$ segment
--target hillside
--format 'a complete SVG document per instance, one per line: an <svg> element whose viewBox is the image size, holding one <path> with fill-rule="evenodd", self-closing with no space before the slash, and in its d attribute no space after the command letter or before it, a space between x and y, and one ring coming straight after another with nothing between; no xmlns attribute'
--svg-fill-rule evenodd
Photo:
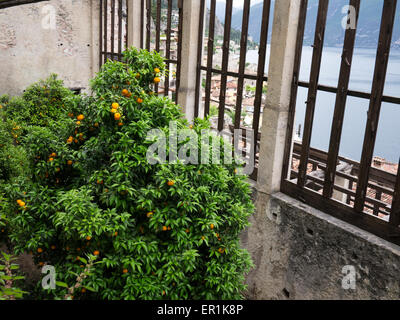
<svg viewBox="0 0 400 320"><path fill-rule="evenodd" d="M225 11L226 1L217 0L216 3L216 15L222 24L225 20ZM233 15L239 12L242 12L242 10L238 8L234 7L233 6L232 13ZM210 0L207 0L207 7L210 8Z"/></svg>
<svg viewBox="0 0 400 320"><path fill-rule="evenodd" d="M215 35L215 39L219 39L222 40L224 35L224 25L221 21L221 17L225 18L225 3L217 2L216 10L215 29L214 28ZM241 40L241 32L239 29L232 27L231 30L230 40L234 41L235 43L239 45ZM205 26L205 33L207 36L209 28L210 10L207 9L206 15ZM248 48L255 47L256 45L253 41L248 41ZM237 8L236 11L238 10Z"/></svg>
<svg viewBox="0 0 400 320"><path fill-rule="evenodd" d="M383 2L382 0L370 0L366 1L362 1L356 46L370 48L376 47L378 40ZM328 19L326 32L325 45L335 47L343 45L344 31L341 25L341 22L344 16L342 12L342 7L348 4L348 0L336 0L330 2L328 14ZM305 45L309 45L313 43L315 25L318 9L318 0L309 0L309 5L307 17L305 36ZM259 42L260 36L260 30L262 15L263 4L259 3L251 7L249 31L249 35L253 38L254 41ZM396 20L393 37L393 47L400 48L400 4L397 9ZM241 30L242 18L242 10L238 10L232 17L232 26L236 29ZM270 43L272 28L272 13L271 15L268 39ZM275 0L273 0L271 7L273 8Z"/></svg>

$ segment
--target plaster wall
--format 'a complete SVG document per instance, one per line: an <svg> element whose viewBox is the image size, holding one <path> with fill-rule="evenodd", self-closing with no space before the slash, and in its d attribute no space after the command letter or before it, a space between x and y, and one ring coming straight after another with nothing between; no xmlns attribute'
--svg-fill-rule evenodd
<svg viewBox="0 0 400 320"><path fill-rule="evenodd" d="M98 35L99 21L99 1L85 0L53 0L33 4L23 5L0 10L0 94L18 95L28 86L36 81L47 77L52 73L56 73L64 80L67 87L88 87L88 81L98 69L99 43Z"/></svg>

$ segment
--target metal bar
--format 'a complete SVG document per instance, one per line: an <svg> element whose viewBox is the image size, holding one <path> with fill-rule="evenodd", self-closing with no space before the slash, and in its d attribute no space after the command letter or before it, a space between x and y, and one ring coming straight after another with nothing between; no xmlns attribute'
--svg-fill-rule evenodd
<svg viewBox="0 0 400 320"><path fill-rule="evenodd" d="M219 102L218 128L218 131L222 131L224 126L225 105L226 95L227 79L227 75L229 59L230 38L231 26L232 14L233 4L233 0L227 0L226 3L225 19L224 32L224 40L222 58L222 64L221 71L222 73L221 78L221 82Z"/></svg>
<svg viewBox="0 0 400 320"><path fill-rule="evenodd" d="M118 5L118 57L120 57L122 53L122 40L123 42L122 35L122 7L123 3L122 0L119 0Z"/></svg>
<svg viewBox="0 0 400 320"><path fill-rule="evenodd" d="M126 33L124 44L125 46L123 47L128 48L128 40L129 32L128 23L129 7L129 1L127 0L125 0L126 6L126 16L125 31L126 29L125 33Z"/></svg>
<svg viewBox="0 0 400 320"><path fill-rule="evenodd" d="M213 68L210 69L206 66L201 66L200 69L204 71L212 70L211 71L212 73L221 74L222 74L221 70ZM246 74L246 73L242 75L245 79L256 80L258 79L257 75ZM227 75L233 77L239 77L239 72L227 71ZM266 76L264 76L262 77L263 81L268 81L268 77Z"/></svg>
<svg viewBox="0 0 400 320"><path fill-rule="evenodd" d="M397 176L396 183L394 189L394 193L390 217L390 224L396 227L399 227L400 223L400 160L399 158L399 163Z"/></svg>
<svg viewBox="0 0 400 320"><path fill-rule="evenodd" d="M161 30L161 0L157 0L156 6L156 38L155 49L159 54L160 50L160 36ZM159 90L159 85L157 84L155 84L154 89L156 94L158 94Z"/></svg>
<svg viewBox="0 0 400 320"><path fill-rule="evenodd" d="M242 156L245 158L247 155L247 147L248 143L247 138L247 131L245 128L244 130L242 129L243 134L242 135L242 141L244 145L243 148L242 152Z"/></svg>
<svg viewBox="0 0 400 320"><path fill-rule="evenodd" d="M371 211L375 210L375 206L378 208L378 212L376 216L375 214L373 215L380 219L379 214L382 214L386 216L390 216L390 212L386 211L385 208L387 207L384 207L380 206L380 207L375 205L374 206L371 205L367 203L365 203L365 206L366 208L371 210ZM353 199L355 198L353 197L352 197Z"/></svg>
<svg viewBox="0 0 400 320"><path fill-rule="evenodd" d="M239 69L239 73L237 89L236 105L235 116L235 121L234 125L235 129L239 129L240 125L242 109L243 94L244 80L244 76L246 65L247 44L248 38L248 31L250 11L250 0L244 0L243 14L242 21L242 28L240 50Z"/></svg>
<svg viewBox="0 0 400 320"><path fill-rule="evenodd" d="M111 59L114 60L115 42L115 0L111 0Z"/></svg>
<svg viewBox="0 0 400 320"><path fill-rule="evenodd" d="M203 48L204 23L205 1L206 0L201 0L200 9L200 19L199 23L198 42L197 62L196 79L195 104L194 117L197 118L199 117L199 113L200 93L202 92L201 73L201 68Z"/></svg>
<svg viewBox="0 0 400 320"><path fill-rule="evenodd" d="M144 17L145 13L144 14L145 8L145 4L144 0L141 0L141 17L140 30L141 34L140 35L140 45L141 49L144 49L144 21L145 21Z"/></svg>
<svg viewBox="0 0 400 320"><path fill-rule="evenodd" d="M393 196L394 194L394 190L392 189L387 188L383 186L377 184L373 182L369 182L368 185L369 188L373 189L382 194L383 193L388 194L386 195ZM355 181L357 181L356 179Z"/></svg>
<svg viewBox="0 0 400 320"><path fill-rule="evenodd" d="M168 72L164 87L165 87L164 94L164 96L168 96L169 94L170 76L169 72L170 66L170 61L169 63L170 58L171 38L171 33L172 13L172 0L168 0L168 5L167 22L167 26L166 53L166 59L165 64L166 62L167 72Z"/></svg>
<svg viewBox="0 0 400 320"><path fill-rule="evenodd" d="M388 208L388 203L375 199L368 197L367 196L367 201L371 203L371 205L365 203L365 207L369 208L372 211L374 211L374 215L377 216L381 213L387 215L389 215L389 211L384 210ZM354 199L355 195L355 191L336 185L334 185L334 189L346 195L348 197L346 198ZM310 175L306 177L311 181L313 182L322 189L323 187L324 180L318 177ZM298 174L297 172L293 170L292 174L295 178L299 175ZM347 202L348 204L351 202ZM312 190L314 189L309 189Z"/></svg>
<svg viewBox="0 0 400 320"><path fill-rule="evenodd" d="M286 136L286 141L284 155L284 160L282 174L282 181L286 180L290 171L291 166L291 162L290 155L292 147L293 141L293 131L295 119L295 115L297 99L298 89L298 83L300 72L303 45L307 12L308 4L308 0L302 0L300 6L299 22L297 31L296 46L296 50L294 62L293 80L292 84L290 100L289 109L288 122Z"/></svg>
<svg viewBox="0 0 400 320"><path fill-rule="evenodd" d="M107 56L108 44L107 46L108 36L107 34L108 24L107 20L108 16L108 7L107 0L104 0L104 53L105 51L104 58L104 63L108 62L107 61Z"/></svg>
<svg viewBox="0 0 400 320"><path fill-rule="evenodd" d="M123 55L123 54L120 55L119 53L115 53L114 55L120 57L124 56ZM101 51L102 54L110 54L110 52Z"/></svg>
<svg viewBox="0 0 400 320"><path fill-rule="evenodd" d="M369 182L368 184L368 188L372 189L378 191L376 192L384 193L390 196L393 196L394 192L393 190L377 184L373 182ZM313 166L313 170L318 169L322 169L325 173L326 169L326 165L318 160L313 159L313 158L310 151L310 156L309 161ZM358 178L352 175L341 172L339 171L335 174L339 177L349 180L349 182L357 182ZM300 159L300 154L295 152L293 152L293 158L298 159ZM353 187L349 187L350 190Z"/></svg>
<svg viewBox="0 0 400 320"><path fill-rule="evenodd" d="M178 32L178 52L177 56L178 64L177 62L176 82L176 89L175 102L179 101L178 100L180 85L181 65L182 45L182 40L183 20L183 0L178 0L179 19Z"/></svg>
<svg viewBox="0 0 400 320"><path fill-rule="evenodd" d="M304 124L304 128L302 144L302 152L299 168L298 187L304 187L306 179L307 166L309 155L314 116L317 92L317 88L320 72L321 63L327 16L329 0L320 0L319 3L317 20L315 34L313 55L310 76L310 87L308 91L307 106Z"/></svg>
<svg viewBox="0 0 400 320"><path fill-rule="evenodd" d="M157 0L156 20L156 42L155 47L157 52L161 51L160 50L160 41L161 23L161 0Z"/></svg>
<svg viewBox="0 0 400 320"><path fill-rule="evenodd" d="M323 194L324 197L328 198L332 197L339 151L341 138L347 98L347 92L349 85L356 35L357 28L348 28L345 34L344 45L343 49L341 66L338 84L339 89L337 94L334 115L332 125L326 172ZM360 0L350 0L350 6L356 10L356 22L358 22L360 7Z"/></svg>
<svg viewBox="0 0 400 320"><path fill-rule="evenodd" d="M349 189L352 190L353 190L354 181L353 183L353 181L349 181ZM346 204L350 205L351 203L351 197L349 194L347 198Z"/></svg>
<svg viewBox="0 0 400 320"><path fill-rule="evenodd" d="M377 215L380 213L385 213L386 215L386 211L381 210L381 208L386 208L388 207L388 203L386 203L377 199L367 197L367 201L371 203L372 205L368 207L373 210L377 210ZM355 195L355 191L336 185L334 185L334 189L340 192L353 197L353 199ZM307 178L311 181L312 181L322 188L323 188L324 180L316 176L308 175ZM296 177L297 173L297 172L294 171L293 173Z"/></svg>
<svg viewBox="0 0 400 320"><path fill-rule="evenodd" d="M380 208L379 204L374 203L376 204L374 204L373 214L376 216L380 215L379 214ZM378 200L382 200L382 192L379 190L375 190L375 194L376 194L375 198Z"/></svg>
<svg viewBox="0 0 400 320"><path fill-rule="evenodd" d="M259 130L260 116L262 99L263 89L264 82L263 79L265 72L265 63L266 57L267 43L269 23L271 0L264 0L263 9L263 15L260 40L258 65L257 78L255 97L254 105L253 122L253 129L257 133ZM256 149L253 145L251 151L256 155Z"/></svg>
<svg viewBox="0 0 400 320"><path fill-rule="evenodd" d="M101 68L102 64L103 56L102 58L103 40L103 0L100 0L100 6L99 4L100 9L99 26L99 49L100 47L99 54L99 68Z"/></svg>
<svg viewBox="0 0 400 320"><path fill-rule="evenodd" d="M348 90L347 95L353 97L366 99L370 100L372 96L370 93L358 91L350 90ZM330 86L324 85L318 85L317 89L320 91L328 92L333 93L338 93L338 88ZM385 102L395 104L400 104L400 97L384 96L382 96L382 102ZM309 88L310 84L306 82L302 81L299 81L298 84L300 87Z"/></svg>
<svg viewBox="0 0 400 320"><path fill-rule="evenodd" d="M44 2L44 1L48 2L50 0L3 0L1 1L0 2L0 9L3 9L15 6L18 6L27 4L31 4L40 2Z"/></svg>
<svg viewBox="0 0 400 320"><path fill-rule="evenodd" d="M376 235L393 243L400 244L400 229L394 227L385 221L369 215L358 215L352 208L345 204L332 199L325 198L321 202L321 195L315 192L305 188L302 188L295 184L286 180L282 184L282 191L290 196L295 198L316 208L330 215L347 222Z"/></svg>
<svg viewBox="0 0 400 320"><path fill-rule="evenodd" d="M149 52L150 51L151 37L151 7L152 5L151 0L147 0L146 11L147 9L146 34L146 48Z"/></svg>
<svg viewBox="0 0 400 320"><path fill-rule="evenodd" d="M211 0L210 12L209 25L209 31L207 49L208 47L207 60L207 65L206 86L205 91L206 95L205 97L204 116L208 116L210 109L211 84L212 73L213 59L214 39L215 27L216 5L216 0Z"/></svg>
<svg viewBox="0 0 400 320"><path fill-rule="evenodd" d="M381 27L377 52L374 76L371 93L372 97L369 108L362 155L360 165L359 177L354 208L358 213L363 211L366 195L370 169L372 161L376 138L382 100L389 58L394 22L396 10L397 0L385 0L384 2Z"/></svg>
<svg viewBox="0 0 400 320"><path fill-rule="evenodd" d="M396 181L396 175L390 173L377 168L371 167L370 176L370 180L376 181L378 183L388 186L392 188ZM326 162L328 158L328 154L325 152L314 148L310 148L310 159L317 159L321 162ZM353 165L353 174L358 176L359 168L359 163L353 160L339 156L339 160L347 163ZM301 154L301 144L295 141L293 148L293 155ZM350 177L345 177L348 178Z"/></svg>

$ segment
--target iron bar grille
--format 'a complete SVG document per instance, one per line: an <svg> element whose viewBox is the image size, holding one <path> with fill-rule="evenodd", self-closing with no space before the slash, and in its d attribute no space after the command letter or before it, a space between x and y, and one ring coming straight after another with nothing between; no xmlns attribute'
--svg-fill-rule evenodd
<svg viewBox="0 0 400 320"><path fill-rule="evenodd" d="M376 60L371 92L349 90L350 78L357 35L357 28L348 28L345 32L340 69L337 87L323 85L319 83L319 78L324 47L324 38L330 1L320 0L315 25L315 35L308 83L299 80L307 15L308 0L302 0L296 47L295 62L289 114L281 190L285 193L323 211L400 245L400 169L397 174L379 169L379 158L374 158L374 153L382 103L387 102L400 105L400 98L383 95L394 28L397 0L382 0L383 7L376 56ZM369 109L366 123L360 163L340 156L340 151L346 107L352 107L347 97L356 97L369 101ZM334 109L328 152L324 152L311 147L318 92L331 92L336 98ZM293 138L296 109L298 102L298 91L300 87L308 89L302 141L294 142ZM350 0L349 5L353 8L358 22L362 13L360 9L362 0Z"/></svg>
<svg viewBox="0 0 400 320"><path fill-rule="evenodd" d="M123 57L122 53L127 47L127 37L128 30L127 17L128 13L127 0L100 0L100 20L99 45L100 49L99 64L100 68L108 60L121 61Z"/></svg>
<svg viewBox="0 0 400 320"><path fill-rule="evenodd" d="M251 0L243 0L243 11L241 25L241 31L232 28L232 14L233 0L227 0L225 6L225 14L223 26L223 36L217 36L217 25L221 24L216 15L217 1L211 0L208 8L205 0L201 0L200 16L205 18L200 21L198 36L198 47L195 102L195 117L201 117L212 116L216 117L216 129L233 135L233 129L243 129L238 142L245 148L249 148L247 155L254 153L257 167L259 147L259 139L255 145L249 143L246 131L251 129L258 133L262 117L262 104L268 78L265 73L267 52L267 44L271 30L272 16L271 0L264 0L262 7L262 18L259 22L260 37L258 43L249 40L248 36L250 16ZM248 64L246 60L250 42L258 52L257 63L252 70L248 70ZM253 115L246 126L244 123L243 114L246 110ZM239 56L237 66L232 64L232 55ZM217 57L216 51L221 51L221 62L215 61ZM250 86L254 92L250 96L245 94ZM233 94L237 99L228 99L227 94ZM255 170L251 177L256 180L257 170ZM247 109L243 110L244 102Z"/></svg>
<svg viewBox="0 0 400 320"><path fill-rule="evenodd" d="M183 6L183 0L141 0L141 19L142 23L141 32L141 47L150 51L154 50L160 53L165 60L168 72L165 80L155 87L155 92L161 95L168 96L177 102L178 98L178 91L180 84L180 77L182 42Z"/></svg>

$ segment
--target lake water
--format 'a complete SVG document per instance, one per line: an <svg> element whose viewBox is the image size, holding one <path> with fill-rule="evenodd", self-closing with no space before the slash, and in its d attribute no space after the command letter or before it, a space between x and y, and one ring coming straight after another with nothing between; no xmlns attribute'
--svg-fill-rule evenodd
<svg viewBox="0 0 400 320"><path fill-rule="evenodd" d="M369 100L351 97L348 96L340 150L340 155L359 161L361 157ZM383 103L381 113L374 155L382 157L389 161L397 163L400 156L400 105ZM318 91L312 139L311 146L323 150L328 150L335 102L335 94ZM376 49L355 48L349 89L367 92L371 91L375 62ZM324 48L319 84L337 87L340 69L342 48ZM400 50L391 50L388 72L384 91L385 95L400 97ZM304 128L305 104L307 97L307 88L299 88L296 112L295 128ZM313 50L309 47L304 47L303 52L300 76L301 81L309 81L309 77ZM258 52L250 49L247 56L247 62L258 63ZM268 46L268 52L266 72L268 71L269 55L270 50Z"/></svg>

